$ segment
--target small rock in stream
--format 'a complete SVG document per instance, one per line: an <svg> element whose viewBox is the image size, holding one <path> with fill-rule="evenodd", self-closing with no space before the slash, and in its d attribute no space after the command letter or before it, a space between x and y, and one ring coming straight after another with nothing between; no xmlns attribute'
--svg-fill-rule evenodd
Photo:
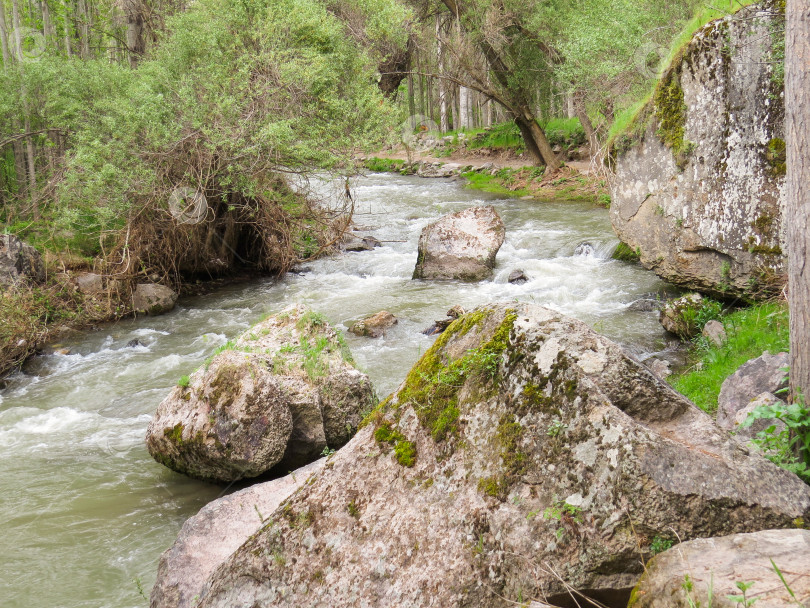
<svg viewBox="0 0 810 608"><path fill-rule="evenodd" d="M520 285L524 284L529 280L527 276L522 269L516 269L509 274L508 281L511 284L515 284Z"/></svg>

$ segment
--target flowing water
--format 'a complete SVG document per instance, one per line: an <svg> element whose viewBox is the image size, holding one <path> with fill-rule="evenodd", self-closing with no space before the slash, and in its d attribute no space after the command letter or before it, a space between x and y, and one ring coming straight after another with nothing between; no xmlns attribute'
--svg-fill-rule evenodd
<svg viewBox="0 0 810 608"><path fill-rule="evenodd" d="M456 303L468 308L498 299L531 301L557 309L587 322L641 356L663 348L664 336L654 313L627 311L628 304L641 296L666 288L655 276L637 266L611 260L609 256L616 243L606 211L573 203L545 204L521 200L503 200L464 189L452 181L373 174L355 184L356 221L385 244L373 251L347 254L309 264L309 271L277 281L267 280L226 288L212 295L182 301L175 311L162 317L130 320L82 335L66 344L72 354L41 356L27 365L25 372L11 377L0 398L0 605L6 608L142 607L153 583L159 555L172 543L184 520L225 490L220 487L190 480L152 461L142 442L150 416L179 377L195 369L212 351L266 315L293 303L307 303L343 330L354 320L387 309L401 320L385 337L377 340L347 336L358 365L370 374L380 397L392 391L434 339L419 333ZM411 281L421 227L441 215L484 201L496 206L508 229L493 280L476 284ZM531 279L523 285L507 284L508 274L518 267ZM140 346L126 346L136 338Z"/></svg>

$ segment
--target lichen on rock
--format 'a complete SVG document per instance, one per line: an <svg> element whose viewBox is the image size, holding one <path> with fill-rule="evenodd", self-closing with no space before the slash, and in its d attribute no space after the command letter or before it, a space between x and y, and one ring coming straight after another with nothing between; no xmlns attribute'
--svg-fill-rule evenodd
<svg viewBox="0 0 810 608"><path fill-rule="evenodd" d="M784 15L768 8L768 0L706 25L677 55L660 80L647 107L640 112L626 134L615 141L612 157L616 174L612 190L611 221L621 241L640 254L641 263L669 282L723 297L742 296L754 299L766 296L781 287L784 265L781 203L784 187L784 101L773 80L780 61L774 55ZM770 221L754 223L761 217Z"/></svg>
<svg viewBox="0 0 810 608"><path fill-rule="evenodd" d="M322 316L301 307L291 307L253 327L225 347L172 392L160 405L147 430L147 447L157 461L179 472L209 481L227 482L259 475L277 467L287 471L314 461L326 447L335 449L344 445L355 432L364 414L372 407L374 395L368 376L354 368L350 353L342 337Z"/></svg>
<svg viewBox="0 0 810 608"><path fill-rule="evenodd" d="M719 430L713 421L627 353L580 322L534 304L506 303L482 307L456 320L413 369L404 383L369 416L360 432L328 462L322 474L274 512L264 527L241 547L209 579L199 605L205 608L231 606L238 601L255 607L317 605L502 606L532 597L552 603L565 595L565 583L598 596L629 597L655 536L684 539L790 526L795 518L810 515L810 488Z"/></svg>

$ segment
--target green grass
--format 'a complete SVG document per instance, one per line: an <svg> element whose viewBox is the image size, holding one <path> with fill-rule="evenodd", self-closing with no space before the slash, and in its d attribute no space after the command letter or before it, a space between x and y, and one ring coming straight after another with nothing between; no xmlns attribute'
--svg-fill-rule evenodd
<svg viewBox="0 0 810 608"><path fill-rule="evenodd" d="M564 147L579 146L584 144L586 140L586 136L583 128L578 118L574 117L569 119L561 118L550 119L543 127L547 137L552 146L557 145Z"/></svg>
<svg viewBox="0 0 810 608"><path fill-rule="evenodd" d="M394 159L386 159L375 157L364 160L363 164L367 170L375 172L401 172L406 161Z"/></svg>
<svg viewBox="0 0 810 608"><path fill-rule="evenodd" d="M677 390L686 396L707 413L714 414L717 409L717 400L723 381L737 370L745 362L760 355L767 350L772 354L788 350L789 344L789 327L787 306L781 303L766 303L733 312L722 319L728 336L727 342L719 347L708 344L705 339L700 338L696 341L692 356L694 363L702 363L701 369L693 369L683 374L670 377L669 382Z"/></svg>
<svg viewBox="0 0 810 608"><path fill-rule="evenodd" d="M693 17L673 40L668 54L662 62L662 72L670 65L681 49L689 43L696 32L708 23L734 13L746 6L753 4L757 0L731 0L728 4L728 9L719 7L726 6L726 2L721 2L714 5L710 3L702 4Z"/></svg>
<svg viewBox="0 0 810 608"><path fill-rule="evenodd" d="M510 197L519 197L531 194L527 189L512 190L509 188L510 180L515 171L510 169L503 169L494 176L487 173L482 173L474 171L467 172L462 175L469 181L466 187Z"/></svg>
<svg viewBox="0 0 810 608"><path fill-rule="evenodd" d="M522 150L524 147L524 143L517 125L512 122L506 122L491 126L490 131L482 130L471 130L466 132L468 141L467 147L471 149L485 148L498 149L509 149Z"/></svg>
<svg viewBox="0 0 810 608"><path fill-rule="evenodd" d="M618 136L627 132L639 114L646 106L652 97L652 90L650 90L645 97L637 101L627 108L617 113L616 117L608 132L608 141L613 142Z"/></svg>

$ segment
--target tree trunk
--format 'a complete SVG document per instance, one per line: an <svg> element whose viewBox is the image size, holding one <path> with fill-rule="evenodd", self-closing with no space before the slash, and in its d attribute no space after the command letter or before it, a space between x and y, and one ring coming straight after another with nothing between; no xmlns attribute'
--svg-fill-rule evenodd
<svg viewBox="0 0 810 608"><path fill-rule="evenodd" d="M595 155L598 151L600 147L597 134L591 122L586 110L585 99L585 90L579 89L572 97L572 102L575 116L579 119L584 130L589 143L591 156Z"/></svg>
<svg viewBox="0 0 810 608"><path fill-rule="evenodd" d="M549 171L554 171L560 168L561 163L554 153L542 128L540 127L530 109L526 108L521 115L516 116L515 121L519 128L523 137L528 152L536 165L545 165Z"/></svg>
<svg viewBox="0 0 810 608"><path fill-rule="evenodd" d="M409 115L413 117L416 113L415 95L413 78L412 74L408 74L407 79L407 91L408 101Z"/></svg>
<svg viewBox="0 0 810 608"><path fill-rule="evenodd" d="M441 18L437 14L436 19L437 58L437 71L440 76L438 79L438 95L440 123L439 125L442 133L449 131L448 110L446 84L443 78L444 68L444 51L441 36Z"/></svg>
<svg viewBox="0 0 810 608"><path fill-rule="evenodd" d="M131 68L137 67L138 62L145 51L145 44L143 35L144 25L144 14L143 5L140 0L124 0L123 5L127 25L126 34L127 49Z"/></svg>
<svg viewBox="0 0 810 608"><path fill-rule="evenodd" d="M64 8L65 10L63 24L65 51L68 58L72 57L71 39L70 32L70 12L71 4L70 0L65 0Z"/></svg>
<svg viewBox="0 0 810 608"><path fill-rule="evenodd" d="M2 57L4 69L8 69L11 61L11 53L9 43L8 30L5 19L5 9L3 0L0 0L0 49L2 52Z"/></svg>
<svg viewBox="0 0 810 608"><path fill-rule="evenodd" d="M785 86L787 163L785 221L787 227L790 323L790 384L795 397L800 390L806 393L810 390L810 266L808 258L810 254L810 190L807 186L810 181L810 93L810 0L788 0L787 5Z"/></svg>
<svg viewBox="0 0 810 608"><path fill-rule="evenodd" d="M40 0L40 7L43 23L43 31L46 43L48 45L52 44L55 38L55 33L53 29L49 7L46 0Z"/></svg>
<svg viewBox="0 0 810 608"><path fill-rule="evenodd" d="M77 0L77 12L79 19L79 21L80 56L84 59L90 59L90 15L87 6L87 0Z"/></svg>
<svg viewBox="0 0 810 608"><path fill-rule="evenodd" d="M458 94L459 98L459 127L463 129L467 129L471 127L470 112L470 105L469 101L470 95L470 90L466 87L460 85Z"/></svg>

